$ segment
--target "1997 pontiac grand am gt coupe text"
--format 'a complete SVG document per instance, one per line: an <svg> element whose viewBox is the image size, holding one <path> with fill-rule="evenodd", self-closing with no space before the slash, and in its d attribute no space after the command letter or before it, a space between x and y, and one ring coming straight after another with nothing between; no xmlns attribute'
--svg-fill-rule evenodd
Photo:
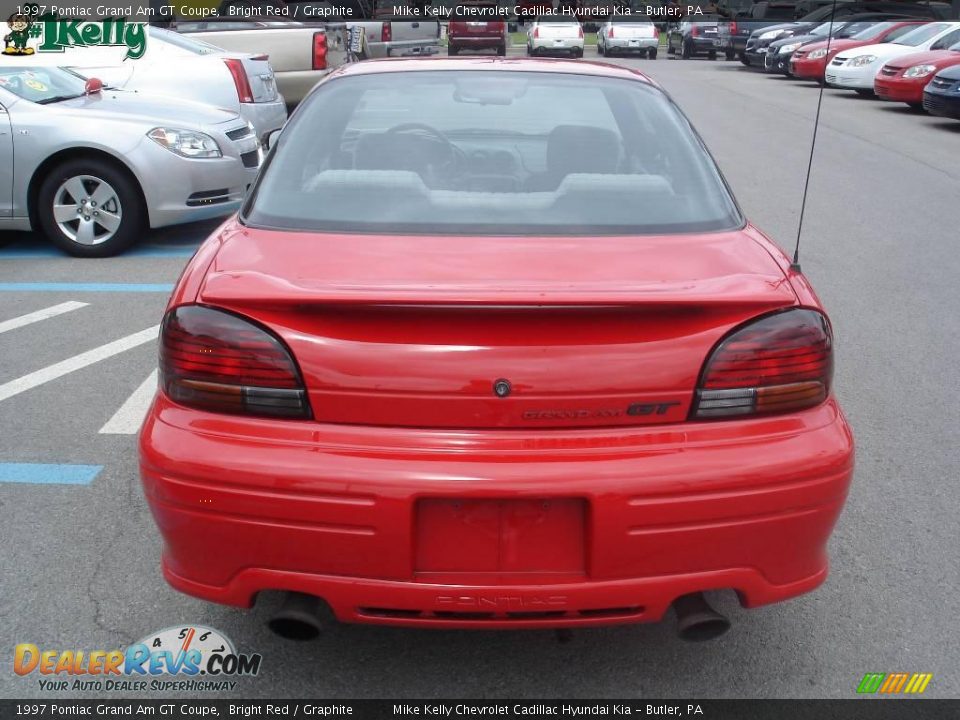
<svg viewBox="0 0 960 720"><path fill-rule="evenodd" d="M729 625L703 602L702 591L732 588L748 608L814 590L828 575L827 540L844 503L853 470L853 439L831 389L833 341L830 324L809 284L777 246L744 220L712 160L680 111L655 83L629 69L593 63L489 58L363 62L335 71L309 96L283 130L240 213L203 244L177 284L162 324L159 390L140 437L142 485L164 540L163 572L174 588L211 601L249 607L264 589L292 592L271 625L287 637L315 635L322 607L341 621L413 626L484 628L571 627L658 620L674 604L683 638L715 637Z"/></svg>

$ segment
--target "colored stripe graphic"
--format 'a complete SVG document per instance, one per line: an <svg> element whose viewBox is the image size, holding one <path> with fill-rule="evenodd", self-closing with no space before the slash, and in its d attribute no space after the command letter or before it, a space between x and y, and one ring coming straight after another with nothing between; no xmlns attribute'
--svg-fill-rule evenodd
<svg viewBox="0 0 960 720"><path fill-rule="evenodd" d="M892 673L887 676L886 680L880 690L880 693L891 694L900 692L908 677L908 673Z"/></svg>
<svg viewBox="0 0 960 720"><path fill-rule="evenodd" d="M0 463L0 483L53 484L82 485L89 485L104 467L99 465L42 464L38 463Z"/></svg>
<svg viewBox="0 0 960 720"><path fill-rule="evenodd" d="M857 693L865 693L863 694L875 693L880 687L885 677L886 673L866 673L857 689Z"/></svg>
<svg viewBox="0 0 960 720"><path fill-rule="evenodd" d="M924 692L932 679L932 673L911 673L899 672L897 673L869 673L865 674L857 688L856 693L867 694L877 693L884 694L920 694Z"/></svg>

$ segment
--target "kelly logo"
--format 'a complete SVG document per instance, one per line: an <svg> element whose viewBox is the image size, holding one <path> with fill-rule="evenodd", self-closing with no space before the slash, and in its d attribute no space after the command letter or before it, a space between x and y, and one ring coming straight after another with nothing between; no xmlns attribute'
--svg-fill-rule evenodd
<svg viewBox="0 0 960 720"><path fill-rule="evenodd" d="M933 677L931 673L902 673L866 673L855 691L860 694L923 694Z"/></svg>
<svg viewBox="0 0 960 720"><path fill-rule="evenodd" d="M123 46L127 48L126 59L139 59L145 54L147 40L146 23L129 22L124 18L110 18L98 21L88 21L62 18L58 13L40 13L38 5L25 6L23 14L10 18L8 25L11 31L5 38L5 54L28 55L33 53L35 49L26 47L28 40L41 39L35 50L41 53L63 53L67 47Z"/></svg>

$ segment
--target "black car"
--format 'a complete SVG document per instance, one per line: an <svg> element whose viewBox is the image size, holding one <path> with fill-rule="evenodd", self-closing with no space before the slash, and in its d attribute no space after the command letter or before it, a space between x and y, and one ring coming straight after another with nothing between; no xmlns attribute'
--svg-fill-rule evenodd
<svg viewBox="0 0 960 720"><path fill-rule="evenodd" d="M925 88L923 98L923 109L932 115L951 118L960 119L960 66L954 66L943 70L936 75Z"/></svg>
<svg viewBox="0 0 960 720"><path fill-rule="evenodd" d="M826 40L831 35L836 39L846 39L882 21L911 19L905 16L876 13L853 15L843 22L824 22L806 34L795 34L773 41L768 45L763 64L764 70L771 73L790 75L790 60L796 50L809 43Z"/></svg>
<svg viewBox="0 0 960 720"><path fill-rule="evenodd" d="M853 0L831 5L824 6L805 16L797 22L768 26L753 31L747 41L741 60L747 66L764 67L768 47L773 41L807 33L817 26L832 19L838 21L849 21L855 18L865 19L868 15L880 19L892 17L937 20L939 15L935 7L908 2Z"/></svg>
<svg viewBox="0 0 960 720"><path fill-rule="evenodd" d="M678 55L684 59L688 59L697 55L705 55L712 60L716 59L717 53L722 50L723 41L719 33L720 16L703 15L694 21L683 21L669 26L667 38L667 54L672 55Z"/></svg>

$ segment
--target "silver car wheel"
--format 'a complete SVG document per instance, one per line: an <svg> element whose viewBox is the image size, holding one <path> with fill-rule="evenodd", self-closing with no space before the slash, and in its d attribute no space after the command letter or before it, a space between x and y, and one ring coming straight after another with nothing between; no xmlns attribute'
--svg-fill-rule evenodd
<svg viewBox="0 0 960 720"><path fill-rule="evenodd" d="M98 245L112 238L120 227L122 220L122 207L116 190L106 181L91 175L80 175L69 178L61 184L54 195L53 208L54 219L61 232L72 241L82 245Z"/></svg>

